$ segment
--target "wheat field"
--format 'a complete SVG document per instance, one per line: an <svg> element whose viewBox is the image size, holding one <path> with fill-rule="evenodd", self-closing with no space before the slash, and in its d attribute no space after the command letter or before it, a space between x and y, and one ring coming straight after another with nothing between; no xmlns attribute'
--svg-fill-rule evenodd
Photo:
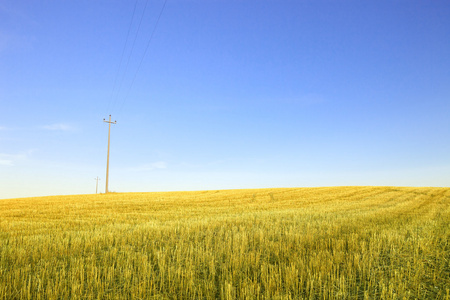
<svg viewBox="0 0 450 300"><path fill-rule="evenodd" d="M327 187L323 188L295 188L149 193L116 193L97 195L60 196L0 200L0 299L445 299L450 300L450 188L356 187Z"/></svg>

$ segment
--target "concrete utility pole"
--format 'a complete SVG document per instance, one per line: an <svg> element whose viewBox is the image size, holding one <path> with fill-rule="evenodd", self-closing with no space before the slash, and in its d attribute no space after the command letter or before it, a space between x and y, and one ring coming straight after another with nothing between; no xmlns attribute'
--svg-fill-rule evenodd
<svg viewBox="0 0 450 300"><path fill-rule="evenodd" d="M105 193L106 193L110 192L108 190L109 169L109 162L110 144L110 134L111 124L116 124L116 121L112 122L111 121L111 115L109 115L109 121L105 121L107 120L103 119L104 122L109 123L108 140L108 145L107 160L106 177L106 182Z"/></svg>
<svg viewBox="0 0 450 300"><path fill-rule="evenodd" d="M101 179L97 176L98 177L94 178L96 181L96 195L98 192L98 181Z"/></svg>

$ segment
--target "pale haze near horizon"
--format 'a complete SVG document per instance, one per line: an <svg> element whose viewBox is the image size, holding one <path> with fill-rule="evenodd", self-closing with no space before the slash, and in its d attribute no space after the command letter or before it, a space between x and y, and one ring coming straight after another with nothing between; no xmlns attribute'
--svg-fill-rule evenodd
<svg viewBox="0 0 450 300"><path fill-rule="evenodd" d="M100 176L99 191L104 193L108 125L101 120L109 115L118 123L111 128L110 191L132 192L250 188L359 185L420 186L448 186L450 182L450 20L450 4L446 1L175 1L53 1L39 2L5 0L0 6L0 198L95 193L95 177Z"/></svg>

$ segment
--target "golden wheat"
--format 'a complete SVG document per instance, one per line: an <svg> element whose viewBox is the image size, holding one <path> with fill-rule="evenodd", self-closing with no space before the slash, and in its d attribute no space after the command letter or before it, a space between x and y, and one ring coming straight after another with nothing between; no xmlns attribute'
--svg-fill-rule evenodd
<svg viewBox="0 0 450 300"><path fill-rule="evenodd" d="M324 188L270 189L158 193L140 193L49 197L0 200L0 299L337 299L450 299L450 188L340 187Z"/></svg>

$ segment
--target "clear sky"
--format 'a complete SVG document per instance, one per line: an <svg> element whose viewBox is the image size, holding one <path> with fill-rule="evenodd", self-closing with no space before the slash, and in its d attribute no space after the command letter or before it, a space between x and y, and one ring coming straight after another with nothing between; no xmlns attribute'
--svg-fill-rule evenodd
<svg viewBox="0 0 450 300"><path fill-rule="evenodd" d="M450 186L450 2L414 0L367 1L201 0L95 0L41 1L1 0L0 5L0 198L46 195L95 193L95 176L100 176L100 191L104 192L108 125L101 120L110 114L117 123L111 127L110 190L120 192L357 185L428 186Z"/></svg>

